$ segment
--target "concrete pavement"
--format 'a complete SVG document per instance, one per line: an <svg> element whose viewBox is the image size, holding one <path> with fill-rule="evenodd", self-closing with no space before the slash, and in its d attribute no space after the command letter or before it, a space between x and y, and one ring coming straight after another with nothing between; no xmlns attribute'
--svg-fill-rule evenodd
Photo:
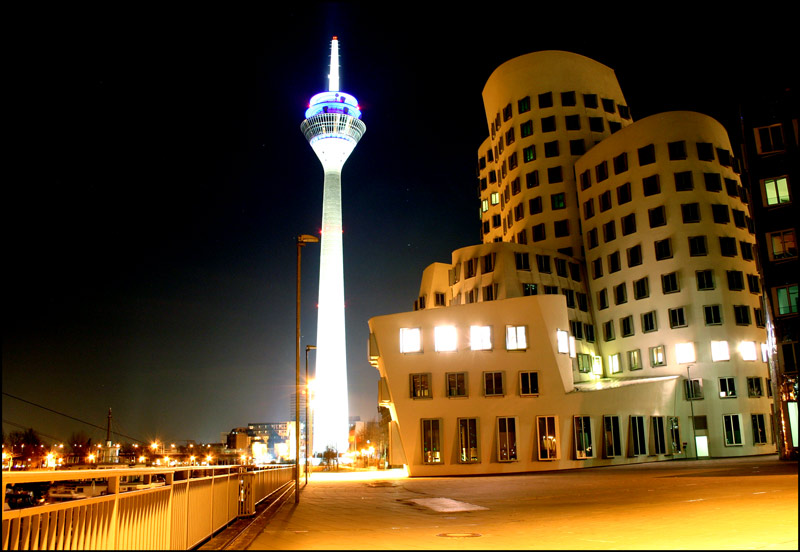
<svg viewBox="0 0 800 552"><path fill-rule="evenodd" d="M530 474L472 477L406 478L400 470L346 473L313 473L307 487L301 487L300 505L290 498L274 515L248 549L328 549L333 550L394 549L798 549L797 462L781 462L773 455L749 458L689 460Z"/></svg>

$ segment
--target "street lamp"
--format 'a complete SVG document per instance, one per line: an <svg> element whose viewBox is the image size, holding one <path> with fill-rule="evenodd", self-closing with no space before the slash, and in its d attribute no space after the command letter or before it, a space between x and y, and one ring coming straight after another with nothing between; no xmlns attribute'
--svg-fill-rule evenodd
<svg viewBox="0 0 800 552"><path fill-rule="evenodd" d="M306 345L305 352L305 390L306 394L305 407L305 484L308 485L308 471L309 433L309 420L308 416L309 412L309 408L310 392L308 374L308 354L309 350L316 350L316 345Z"/></svg>
<svg viewBox="0 0 800 552"><path fill-rule="evenodd" d="M691 364L687 364L687 370L688 388L687 388L690 405L691 415L692 420L691 422L694 444L693 442L693 446L695 453L695 459L698 459L697 443L696 428L695 424L696 424L693 405L694 403L694 388L691 377L690 372Z"/></svg>
<svg viewBox="0 0 800 552"><path fill-rule="evenodd" d="M297 271L296 294L296 378L295 401L295 418L296 422L295 433L296 454L295 455L295 503L299 503L299 453L300 447L299 424L299 402L300 380L300 314L301 292L301 249L308 243L319 243L319 238L315 236L306 234L302 234L297 237Z"/></svg>

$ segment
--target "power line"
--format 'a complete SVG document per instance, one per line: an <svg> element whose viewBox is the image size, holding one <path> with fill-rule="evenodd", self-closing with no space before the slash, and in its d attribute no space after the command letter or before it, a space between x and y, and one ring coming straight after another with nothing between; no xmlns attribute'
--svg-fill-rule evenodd
<svg viewBox="0 0 800 552"><path fill-rule="evenodd" d="M102 427L97 425L66 414L41 405L16 396L6 392L2 392L3 395L37 407L48 411L68 418L104 431L108 428ZM121 436L143 444L145 444L145 441L119 433L117 434Z"/></svg>

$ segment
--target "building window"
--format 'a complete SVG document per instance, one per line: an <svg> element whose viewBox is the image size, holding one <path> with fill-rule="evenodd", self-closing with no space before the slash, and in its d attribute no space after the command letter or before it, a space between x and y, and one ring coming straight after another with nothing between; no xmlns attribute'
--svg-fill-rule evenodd
<svg viewBox="0 0 800 552"><path fill-rule="evenodd" d="M620 428L618 416L603 416L604 434L604 458L613 458L622 455Z"/></svg>
<svg viewBox="0 0 800 552"><path fill-rule="evenodd" d="M663 226L666 224L666 215L664 206L659 206L648 211L649 217L650 228L653 228Z"/></svg>
<svg viewBox="0 0 800 552"><path fill-rule="evenodd" d="M748 274L747 276L748 288L750 292L756 294L760 294L760 281L758 275L754 274Z"/></svg>
<svg viewBox="0 0 800 552"><path fill-rule="evenodd" d="M720 253L722 256L733 257L737 256L736 240L732 237L719 237L720 249Z"/></svg>
<svg viewBox="0 0 800 552"><path fill-rule="evenodd" d="M706 256L708 252L706 236L690 236L688 240L690 256L696 257L697 256Z"/></svg>
<svg viewBox="0 0 800 552"><path fill-rule="evenodd" d="M751 325L750 311L750 307L747 305L734 305L734 318L737 325Z"/></svg>
<svg viewBox="0 0 800 552"><path fill-rule="evenodd" d="M521 396L538 396L539 392L538 372L534 371L522 371L520 373L519 388Z"/></svg>
<svg viewBox="0 0 800 552"><path fill-rule="evenodd" d="M655 256L656 260L662 260L672 258L672 253L670 237L665 239L654 242L655 252Z"/></svg>
<svg viewBox="0 0 800 552"><path fill-rule="evenodd" d="M539 460L557 460L559 457L559 453L557 429L557 416L537 416L537 422L539 450L538 455Z"/></svg>
<svg viewBox="0 0 800 552"><path fill-rule="evenodd" d="M700 216L699 203L690 203L688 204L682 204L681 207L682 218L684 223L695 223L700 222Z"/></svg>
<svg viewBox="0 0 800 552"><path fill-rule="evenodd" d="M564 193L551 194L551 209L555 210L564 209L566 208L565 197Z"/></svg>
<svg viewBox="0 0 800 552"><path fill-rule="evenodd" d="M638 149L638 157L639 165L642 166L654 163L655 161L655 149L653 144L651 144Z"/></svg>
<svg viewBox="0 0 800 552"><path fill-rule="evenodd" d="M678 292L680 290L678 276L677 272L674 272L665 274L661 275L662 287L662 293L666 294Z"/></svg>
<svg viewBox="0 0 800 552"><path fill-rule="evenodd" d="M642 182L643 186L643 194L645 197L654 195L660 193L660 187L659 178L658 174L643 178Z"/></svg>
<svg viewBox="0 0 800 552"><path fill-rule="evenodd" d="M516 429L517 421L516 417L497 417L497 441L498 445L497 452L497 458L498 462L504 462L515 461L518 459L517 448Z"/></svg>
<svg viewBox="0 0 800 552"><path fill-rule="evenodd" d="M613 321L608 321L603 324L604 341L608 342L615 339Z"/></svg>
<svg viewBox="0 0 800 552"><path fill-rule="evenodd" d="M622 235L628 235L636 232L636 222L635 213L631 213L628 215L624 216L620 219Z"/></svg>
<svg viewBox="0 0 800 552"><path fill-rule="evenodd" d="M474 325L470 327L470 346L471 350L492 350L491 333L491 326L482 326Z"/></svg>
<svg viewBox="0 0 800 552"><path fill-rule="evenodd" d="M768 252L771 260L783 260L797 257L797 243L794 229L790 229L767 234L767 239L769 246Z"/></svg>
<svg viewBox="0 0 800 552"><path fill-rule="evenodd" d="M467 397L468 393L467 378L468 376L467 372L457 372L455 373L446 373L446 392L448 397Z"/></svg>
<svg viewBox="0 0 800 552"><path fill-rule="evenodd" d="M441 446L441 419L421 419L422 429L422 440L423 464L438 464L442 463Z"/></svg>
<svg viewBox="0 0 800 552"><path fill-rule="evenodd" d="M677 192L684 191L689 191L693 190L693 186L692 171L683 171L681 172L674 173L675 183L675 188Z"/></svg>
<svg viewBox="0 0 800 552"><path fill-rule="evenodd" d="M434 347L436 352L453 352L457 350L457 331L455 326L438 326L434 328Z"/></svg>
<svg viewBox="0 0 800 552"><path fill-rule="evenodd" d="M712 204L712 213L714 222L720 224L726 224L730 222L730 216L728 206L724 204Z"/></svg>
<svg viewBox="0 0 800 552"><path fill-rule="evenodd" d="M758 398L763 397L764 393L763 394L762 377L747 377L747 381L748 397L753 398Z"/></svg>
<svg viewBox="0 0 800 552"><path fill-rule="evenodd" d="M559 156L559 144L557 140L548 142L544 143L545 157L550 158Z"/></svg>
<svg viewBox="0 0 800 552"><path fill-rule="evenodd" d="M678 308L668 309L669 320L670 322L670 327L673 328L686 327L687 325L684 307L676 307Z"/></svg>
<svg viewBox="0 0 800 552"><path fill-rule="evenodd" d="M777 315L782 316L796 314L798 313L798 285L796 284L778 287L773 288L773 297L775 298L777 307Z"/></svg>
<svg viewBox="0 0 800 552"><path fill-rule="evenodd" d="M529 253L525 252L515 252L515 264L517 270L521 270L530 271Z"/></svg>
<svg viewBox="0 0 800 552"><path fill-rule="evenodd" d="M616 188L617 194L618 205L622 205L631 201L632 199L631 190L631 186L629 182L620 186Z"/></svg>
<svg viewBox="0 0 800 552"><path fill-rule="evenodd" d="M545 224L543 223L532 226L532 234L533 242L544 241L546 238Z"/></svg>
<svg viewBox="0 0 800 552"><path fill-rule="evenodd" d="M630 415L630 456L642 456L647 454L647 444L645 436L645 423L644 416L640 416Z"/></svg>
<svg viewBox="0 0 800 552"><path fill-rule="evenodd" d="M551 167L547 169L548 181L550 184L563 182L563 175L561 166L554 166L556 167Z"/></svg>
<svg viewBox="0 0 800 552"><path fill-rule="evenodd" d="M584 459L594 457L594 452L592 439L591 420L589 416L574 416L573 421L574 431L575 451L576 459Z"/></svg>
<svg viewBox="0 0 800 552"><path fill-rule="evenodd" d="M609 274L611 274L621 270L621 263L619 251L615 251L615 252L607 256L609 270Z"/></svg>
<svg viewBox="0 0 800 552"><path fill-rule="evenodd" d="M754 129L755 135L756 147L759 154L765 154L784 151L785 147L782 129L780 123L775 125L767 126Z"/></svg>
<svg viewBox="0 0 800 552"><path fill-rule="evenodd" d="M722 325L721 305L707 305L703 307L704 313L705 325Z"/></svg>
<svg viewBox="0 0 800 552"><path fill-rule="evenodd" d="M662 416L651 416L652 426L653 447L652 454L659 455L667 454L667 449L665 427L665 418Z"/></svg>
<svg viewBox="0 0 800 552"><path fill-rule="evenodd" d="M791 197L787 177L781 177L779 178L763 180L765 206L772 206L791 203Z"/></svg>
<svg viewBox="0 0 800 552"><path fill-rule="evenodd" d="M656 311L651 311L642 314L641 318L642 324L642 332L645 333L651 332L657 330L656 315Z"/></svg>
<svg viewBox="0 0 800 552"><path fill-rule="evenodd" d="M623 282L614 287L614 292L615 304L618 305L623 304L627 302L627 289L626 284L627 283Z"/></svg>
<svg viewBox="0 0 800 552"><path fill-rule="evenodd" d="M714 161L714 149L712 143L705 143L699 142L695 145L697 146L698 159L705 161Z"/></svg>
<svg viewBox="0 0 800 552"><path fill-rule="evenodd" d="M422 398L427 399L432 398L431 383L431 373L418 373L409 375L410 387L410 397L414 399L418 399Z"/></svg>
<svg viewBox="0 0 800 552"><path fill-rule="evenodd" d="M611 220L603 225L603 229L604 243L607 243L616 239L615 221Z"/></svg>
<svg viewBox="0 0 800 552"><path fill-rule="evenodd" d="M731 377L720 377L719 380L719 394L720 398L733 398L737 397L736 389L735 384L735 378Z"/></svg>
<svg viewBox="0 0 800 552"><path fill-rule="evenodd" d="M604 132L604 119L601 117L589 117L589 127L590 131L595 132Z"/></svg>
<svg viewBox="0 0 800 552"><path fill-rule="evenodd" d="M421 342L421 332L420 328L400 328L400 353L414 353L422 351Z"/></svg>
<svg viewBox="0 0 800 552"><path fill-rule="evenodd" d="M543 133L550 132L554 132L556 129L556 120L555 116L548 116L550 117L545 117L541 119L541 130Z"/></svg>
<svg viewBox="0 0 800 552"><path fill-rule="evenodd" d="M526 174L526 186L528 189L539 186L539 179L538 170L534 170Z"/></svg>
<svg viewBox="0 0 800 552"><path fill-rule="evenodd" d="M668 143L668 154L670 160L683 160L687 158L687 154L686 145L685 141L677 141Z"/></svg>
<svg viewBox="0 0 800 552"><path fill-rule="evenodd" d="M502 112L503 116L503 120L504 122L508 120L512 117L512 107L510 103L508 105L503 108Z"/></svg>
<svg viewBox="0 0 800 552"><path fill-rule="evenodd" d="M710 192L720 192L722 189L722 184L721 175L718 173L704 173L704 182L706 190Z"/></svg>
<svg viewBox="0 0 800 552"><path fill-rule="evenodd" d="M523 296L528 296L537 295L538 291L537 288L537 284L533 283L522 283Z"/></svg>
<svg viewBox="0 0 800 552"><path fill-rule="evenodd" d="M642 365L640 351L639 349L627 351L628 369L632 371L638 370L642 370Z"/></svg>
<svg viewBox="0 0 800 552"><path fill-rule="evenodd" d="M665 350L664 345L657 345L659 346L650 347L649 351L650 361L652 367L657 367L666 365Z"/></svg>
<svg viewBox="0 0 800 552"><path fill-rule="evenodd" d="M703 400L703 390L702 379L685 379L684 382L684 386L685 398L690 401L695 400Z"/></svg>
<svg viewBox="0 0 800 552"><path fill-rule="evenodd" d="M522 138L524 138L533 135L533 121L529 120L524 122L520 125L520 133Z"/></svg>
<svg viewBox="0 0 800 552"><path fill-rule="evenodd" d="M527 349L526 330L526 325L517 326L509 325L506 328L506 350L523 350Z"/></svg>
<svg viewBox="0 0 800 552"><path fill-rule="evenodd" d="M536 160L535 145L531 145L523 148L523 159L525 163L527 163Z"/></svg>
<svg viewBox="0 0 800 552"><path fill-rule="evenodd" d="M592 356L588 354L582 353L578 353L576 359L577 357L577 365L579 373L591 373L592 369Z"/></svg>
<svg viewBox="0 0 800 552"><path fill-rule="evenodd" d="M765 420L765 416L762 414L751 414L751 420L753 435L753 445L763 445L767 444L767 436Z"/></svg>
<svg viewBox="0 0 800 552"><path fill-rule="evenodd" d="M495 371L493 372L483 372L484 386L484 396L500 396L504 395L504 371Z"/></svg>
<svg viewBox="0 0 800 552"><path fill-rule="evenodd" d="M648 277L644 277L633 282L634 298L637 300L645 298L649 296L649 284Z"/></svg>
<svg viewBox="0 0 800 552"><path fill-rule="evenodd" d="M609 374L617 374L622 372L620 353L616 353L608 356L608 370Z"/></svg>
<svg viewBox="0 0 800 552"><path fill-rule="evenodd" d="M724 441L725 446L739 446L743 445L740 424L740 418L738 414L731 414L729 415L723 415Z"/></svg>
<svg viewBox="0 0 800 552"><path fill-rule="evenodd" d="M700 290L713 290L715 286L713 276L713 270L709 269L704 270L696 271L697 289Z"/></svg>
<svg viewBox="0 0 800 552"><path fill-rule="evenodd" d="M531 107L530 95L518 100L518 114L524 113L530 111Z"/></svg>
<svg viewBox="0 0 800 552"><path fill-rule="evenodd" d="M623 153L613 158L613 167L615 175L620 174L628 170L627 153Z"/></svg>
<svg viewBox="0 0 800 552"><path fill-rule="evenodd" d="M479 446L478 418L458 418L459 459L459 463L480 463Z"/></svg>
<svg viewBox="0 0 800 552"><path fill-rule="evenodd" d="M529 211L531 215L534 215L542 212L543 210L542 201L542 197L535 197L529 200Z"/></svg>
<svg viewBox="0 0 800 552"><path fill-rule="evenodd" d="M569 131L580 130L580 119L579 115L575 114L576 115L569 115L565 117L566 129Z"/></svg>
<svg viewBox="0 0 800 552"><path fill-rule="evenodd" d="M729 290L734 291L739 291L744 289L744 279L742 271L732 271L730 270L726 272L727 276Z"/></svg>

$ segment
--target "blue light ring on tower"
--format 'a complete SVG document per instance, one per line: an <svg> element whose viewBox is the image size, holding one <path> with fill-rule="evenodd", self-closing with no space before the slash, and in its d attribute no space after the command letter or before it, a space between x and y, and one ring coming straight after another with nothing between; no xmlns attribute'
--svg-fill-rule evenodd
<svg viewBox="0 0 800 552"><path fill-rule="evenodd" d="M327 91L317 94L311 98L308 109L305 114L306 119L310 118L320 113L341 113L352 116L358 119L362 116L356 98L349 94L342 92Z"/></svg>

